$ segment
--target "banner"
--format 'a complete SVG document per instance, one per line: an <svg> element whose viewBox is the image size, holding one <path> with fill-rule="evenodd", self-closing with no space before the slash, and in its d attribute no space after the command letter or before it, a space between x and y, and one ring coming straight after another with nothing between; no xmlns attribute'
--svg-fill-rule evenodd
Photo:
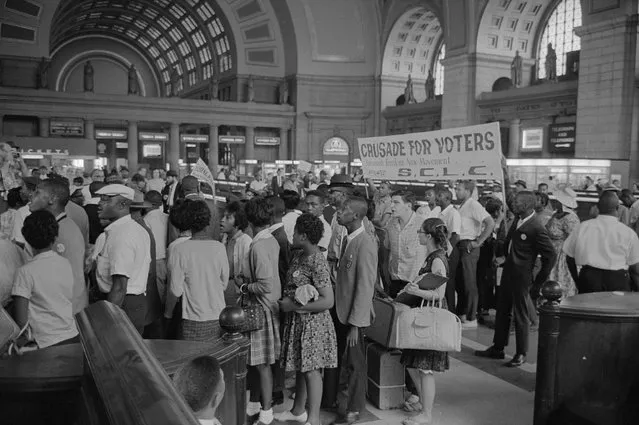
<svg viewBox="0 0 639 425"><path fill-rule="evenodd" d="M215 198L215 183L213 175L208 167L200 157L197 162L190 167L192 167L191 171L191 175L195 177L199 180L207 183L211 186L213 198Z"/></svg>
<svg viewBox="0 0 639 425"><path fill-rule="evenodd" d="M423 181L468 179L477 180L502 180L500 131L498 122L480 125L427 132L358 139L360 156L365 177L378 179Z"/></svg>
<svg viewBox="0 0 639 425"><path fill-rule="evenodd" d="M298 172L303 173L308 173L312 168L312 164L306 161L300 160L298 162L297 168Z"/></svg>

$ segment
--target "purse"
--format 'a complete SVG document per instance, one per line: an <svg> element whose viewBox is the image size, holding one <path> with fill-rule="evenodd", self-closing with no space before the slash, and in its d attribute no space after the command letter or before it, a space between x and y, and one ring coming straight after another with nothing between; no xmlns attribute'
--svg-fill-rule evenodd
<svg viewBox="0 0 639 425"><path fill-rule="evenodd" d="M266 320L265 315L266 314L263 307L255 297L248 294L241 294L238 305L243 309L245 317L245 321L239 332L244 333L256 331L264 328ZM251 252L249 252L249 263L252 281L255 282L254 270L251 259Z"/></svg>
<svg viewBox="0 0 639 425"><path fill-rule="evenodd" d="M244 324L239 331L241 333L245 333L260 330L265 326L265 312L263 307L257 300L253 299L246 294L242 294L240 298L239 304L244 312L245 318Z"/></svg>
<svg viewBox="0 0 639 425"><path fill-rule="evenodd" d="M20 333L20 329L15 322L4 308L0 306L0 352L5 352L4 347L9 344L16 339Z"/></svg>
<svg viewBox="0 0 639 425"><path fill-rule="evenodd" d="M0 357L5 357L15 355L21 355L26 352L36 350L39 348L32 334L28 321L21 330L15 322L4 308L0 306Z"/></svg>
<svg viewBox="0 0 639 425"><path fill-rule="evenodd" d="M446 309L436 307L432 299L426 307L422 301L421 307L413 308L402 313L397 319L396 324L397 346L401 349L407 349L430 350L446 352L451 351L461 351L462 328L460 318ZM442 301L440 298L440 306Z"/></svg>

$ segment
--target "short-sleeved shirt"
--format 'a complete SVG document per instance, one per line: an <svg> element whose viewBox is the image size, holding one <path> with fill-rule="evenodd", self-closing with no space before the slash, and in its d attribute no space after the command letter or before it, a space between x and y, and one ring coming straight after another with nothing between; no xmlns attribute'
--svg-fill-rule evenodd
<svg viewBox="0 0 639 425"><path fill-rule="evenodd" d="M11 240L24 244L26 243L21 231L24 224L25 218L31 214L28 203L27 205L20 207L16 212L14 219L12 231L11 236Z"/></svg>
<svg viewBox="0 0 639 425"><path fill-rule="evenodd" d="M24 252L18 246L7 239L0 239L0 306L4 306L8 304L11 299L11 294L15 276L18 269L25 263Z"/></svg>
<svg viewBox="0 0 639 425"><path fill-rule="evenodd" d="M73 284L73 275L70 262L51 250L37 255L18 270L11 295L23 297L29 300L28 316L35 340L40 348L44 348L74 337L78 334L73 316L72 306Z"/></svg>
<svg viewBox="0 0 639 425"><path fill-rule="evenodd" d="M322 250L325 259L327 258L328 252L328 246L329 246L332 234L331 225L325 220L323 216L319 216L324 228L324 231L322 237L318 243L318 245Z"/></svg>
<svg viewBox="0 0 639 425"><path fill-rule="evenodd" d="M72 299L73 307L73 314L80 312L88 305L88 295L85 282L84 271L85 243L81 231L74 221L63 213L57 217L59 228L58 236L53 246L53 250L68 260L71 266L73 274L73 295Z"/></svg>
<svg viewBox="0 0 639 425"><path fill-rule="evenodd" d="M480 203L474 199L470 198L462 203L458 211L461 217L460 240L475 240L480 236L482 228L483 221L490 216L488 213Z"/></svg>
<svg viewBox="0 0 639 425"><path fill-rule="evenodd" d="M581 267L585 265L605 270L616 270L627 269L631 265L639 263L639 236L618 220L616 216L600 215L598 217L579 223L563 244L563 252L568 256L574 258L577 265Z"/></svg>
<svg viewBox="0 0 639 425"><path fill-rule="evenodd" d="M292 244L293 240L293 235L295 226L297 219L302 213L302 212L298 210L294 210L289 212L283 216L282 221L289 243Z"/></svg>
<svg viewBox="0 0 639 425"><path fill-rule="evenodd" d="M410 218L402 230L398 218L394 217L389 221L386 227L387 233L387 237L385 240L386 247L390 249L389 265L391 278L397 280L412 281L417 275L426 258L426 247L420 244L418 231L419 231L424 221L424 216L413 212Z"/></svg>
<svg viewBox="0 0 639 425"><path fill-rule="evenodd" d="M444 210L440 212L439 217L444 223L448 231L449 235L455 234L459 235L461 231L461 217L459 213L452 204L447 206Z"/></svg>
<svg viewBox="0 0 639 425"><path fill-rule="evenodd" d="M88 215L84 209L84 208L72 202L68 202L65 208L65 211L69 218L74 221L80 230L86 245L88 246L89 240L89 230L90 228Z"/></svg>
<svg viewBox="0 0 639 425"><path fill-rule="evenodd" d="M156 260L166 259L166 255L168 232L168 214L165 214L160 208L149 211L144 217L144 221L150 229L155 240Z"/></svg>
<svg viewBox="0 0 639 425"><path fill-rule="evenodd" d="M113 284L112 275L122 275L128 277L127 294L134 295L145 294L151 258L150 247L150 238L148 232L139 224L134 221L131 216L127 215L115 221L105 228L106 240L103 248L97 258L97 269L96 273L98 285L102 292L109 293Z"/></svg>
<svg viewBox="0 0 639 425"><path fill-rule="evenodd" d="M194 321L203 321L218 320L219 315L225 307L224 292L228 284L229 274L229 265L226 251L222 243L212 240L198 240L190 239L172 247L167 266L169 277L169 286L173 295L177 297L184 295L182 305L182 318Z"/></svg>

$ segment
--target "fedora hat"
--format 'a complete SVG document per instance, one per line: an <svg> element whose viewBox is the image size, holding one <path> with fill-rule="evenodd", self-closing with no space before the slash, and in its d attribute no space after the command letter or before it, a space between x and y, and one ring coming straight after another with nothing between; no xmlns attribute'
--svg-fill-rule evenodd
<svg viewBox="0 0 639 425"><path fill-rule="evenodd" d="M561 184L557 185L556 189L553 193L553 197L564 206L568 208L575 209L578 205L576 200L577 196L576 192L566 184Z"/></svg>

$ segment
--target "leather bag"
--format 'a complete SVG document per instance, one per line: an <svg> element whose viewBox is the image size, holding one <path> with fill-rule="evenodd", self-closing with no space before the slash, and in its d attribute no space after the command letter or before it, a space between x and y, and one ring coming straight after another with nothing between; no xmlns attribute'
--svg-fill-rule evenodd
<svg viewBox="0 0 639 425"><path fill-rule="evenodd" d="M260 303L255 296L247 293L241 295L238 303L244 311L245 321L240 331L242 333L252 332L264 328L266 320L264 307ZM249 263L251 275L251 283L256 281L254 274L254 268L251 260L252 256L250 251L249 256Z"/></svg>
<svg viewBox="0 0 639 425"><path fill-rule="evenodd" d="M398 316L396 322L397 348L407 349L431 350L444 352L453 351L461 352L461 344L462 328L460 319L454 314L445 309L436 307L433 300L425 307L423 302L421 307L413 308Z"/></svg>

